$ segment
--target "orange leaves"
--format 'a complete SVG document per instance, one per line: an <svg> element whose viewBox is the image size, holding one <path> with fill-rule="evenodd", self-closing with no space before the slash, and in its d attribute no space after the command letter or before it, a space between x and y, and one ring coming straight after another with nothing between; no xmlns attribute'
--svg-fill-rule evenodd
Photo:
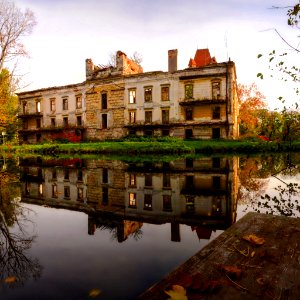
<svg viewBox="0 0 300 300"><path fill-rule="evenodd" d="M89 297L94 298L98 297L101 293L102 291L99 289L93 289L89 291Z"/></svg>
<svg viewBox="0 0 300 300"><path fill-rule="evenodd" d="M236 280L241 278L242 272L243 271L239 268L235 266L227 265L219 265L219 269L222 271L231 278Z"/></svg>
<svg viewBox="0 0 300 300"><path fill-rule="evenodd" d="M257 246L262 245L265 243L265 239L261 237L259 237L253 234L249 234L242 237L242 238L247 241L251 243L251 245Z"/></svg>
<svg viewBox="0 0 300 300"><path fill-rule="evenodd" d="M4 282L8 284L15 283L17 281L17 277L13 276L10 276L6 278L5 277Z"/></svg>
<svg viewBox="0 0 300 300"><path fill-rule="evenodd" d="M187 295L186 297L186 292L185 288L179 285L173 285L171 290L165 291L166 294L170 296L169 300L188 300Z"/></svg>

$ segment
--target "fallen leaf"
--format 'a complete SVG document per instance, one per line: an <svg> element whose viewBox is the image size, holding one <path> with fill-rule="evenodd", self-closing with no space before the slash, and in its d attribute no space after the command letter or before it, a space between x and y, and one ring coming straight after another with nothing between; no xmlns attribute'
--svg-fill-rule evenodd
<svg viewBox="0 0 300 300"><path fill-rule="evenodd" d="M100 295L102 291L99 289L93 289L89 291L89 297L95 298L96 297Z"/></svg>
<svg viewBox="0 0 300 300"><path fill-rule="evenodd" d="M251 234L243 236L243 239L249 242L253 245L263 245L265 243L265 239L261 237L259 237L253 234Z"/></svg>
<svg viewBox="0 0 300 300"><path fill-rule="evenodd" d="M188 300L187 296L186 295L186 289L179 285L173 285L171 290L166 291L164 292L172 298L167 299L170 300Z"/></svg>
<svg viewBox="0 0 300 300"><path fill-rule="evenodd" d="M17 281L17 278L14 276L9 276L11 277L7 277L4 281L6 283L10 283L8 284L13 283Z"/></svg>
<svg viewBox="0 0 300 300"><path fill-rule="evenodd" d="M259 285L264 285L265 281L264 278L257 278L256 280Z"/></svg>
<svg viewBox="0 0 300 300"><path fill-rule="evenodd" d="M219 269L224 272L231 278L235 279L239 279L240 278L242 274L242 270L235 266L219 265Z"/></svg>

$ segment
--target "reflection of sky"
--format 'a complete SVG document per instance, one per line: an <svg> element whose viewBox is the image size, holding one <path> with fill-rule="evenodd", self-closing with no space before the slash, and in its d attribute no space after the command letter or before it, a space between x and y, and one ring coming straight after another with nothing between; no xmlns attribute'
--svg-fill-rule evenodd
<svg viewBox="0 0 300 300"><path fill-rule="evenodd" d="M277 189L280 187L286 189L286 185L292 183L298 184L300 187L300 177L299 172L296 176L284 175L279 174L275 177L271 175L268 179L268 184L266 190L262 194L263 196L267 194L272 198L275 197L278 199L280 199L279 193ZM274 206L278 205L272 201L268 201L258 198L260 199L252 199L252 203L248 205L238 205L237 214L237 220L244 216L247 212L260 210L261 213L270 213L272 212L277 215L280 215L279 210ZM299 194L290 197L284 193L284 200L292 199L290 201L278 203L283 207L288 207L288 203L295 205L292 209L293 217L300 217L300 212L297 207L300 202ZM270 208L265 208L258 206L258 202L264 203L268 203L270 206ZM298 203L294 200L299 200L299 203ZM265 180L264 178L260 180Z"/></svg>
<svg viewBox="0 0 300 300"><path fill-rule="evenodd" d="M29 254L38 259L43 268L41 279L27 283L23 289L12 290L6 299L35 299L33 295L39 299L87 299L88 291L96 287L103 291L103 299L135 299L139 294L189 258L204 246L208 241L199 240L195 231L192 231L190 226L180 225L181 242L171 242L171 224L153 225L144 223L141 229L143 234L139 240L135 240L132 236L122 243L118 243L116 239L112 239L109 230L96 230L95 235L88 235L88 218L87 214L58 209L49 208L30 205L25 205L37 213L31 215L32 220L36 225L37 239ZM221 231L211 233L214 239Z"/></svg>

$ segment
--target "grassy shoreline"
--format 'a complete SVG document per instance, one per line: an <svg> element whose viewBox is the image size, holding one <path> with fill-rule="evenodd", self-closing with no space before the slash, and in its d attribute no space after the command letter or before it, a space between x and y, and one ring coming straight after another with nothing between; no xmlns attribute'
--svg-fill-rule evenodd
<svg viewBox="0 0 300 300"><path fill-rule="evenodd" d="M300 151L300 141L288 142L285 143L256 141L240 141L218 140L188 140L170 139L162 140L152 139L146 140L140 141L110 141L83 143L57 143L29 145L4 145L0 146L0 152L11 152L19 155L31 153L34 154L90 154L128 154L132 155L147 154L196 154L201 153L205 154L222 153L251 153L274 152Z"/></svg>

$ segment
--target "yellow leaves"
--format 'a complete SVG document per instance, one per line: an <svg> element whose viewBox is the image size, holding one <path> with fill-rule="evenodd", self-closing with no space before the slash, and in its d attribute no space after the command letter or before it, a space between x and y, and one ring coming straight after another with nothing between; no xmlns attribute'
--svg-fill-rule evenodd
<svg viewBox="0 0 300 300"><path fill-rule="evenodd" d="M253 234L251 234L243 236L243 239L249 242L253 245L263 245L265 243L265 239L261 237L259 237Z"/></svg>
<svg viewBox="0 0 300 300"><path fill-rule="evenodd" d="M4 282L9 284L14 283L17 281L17 277L13 276L8 276L10 277L5 278Z"/></svg>
<svg viewBox="0 0 300 300"><path fill-rule="evenodd" d="M179 285L173 285L171 290L165 291L166 294L170 296L169 300L188 300L187 296L186 295L186 289Z"/></svg>
<svg viewBox="0 0 300 300"><path fill-rule="evenodd" d="M93 289L89 291L89 297L93 298L98 297L101 293L102 291L99 289Z"/></svg>

